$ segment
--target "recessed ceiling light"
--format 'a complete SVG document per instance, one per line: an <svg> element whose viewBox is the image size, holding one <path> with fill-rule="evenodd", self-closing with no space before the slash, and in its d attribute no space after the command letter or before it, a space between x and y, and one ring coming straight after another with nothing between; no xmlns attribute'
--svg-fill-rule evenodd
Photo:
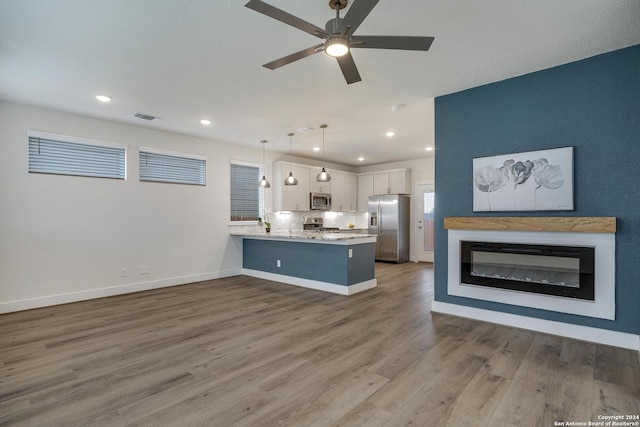
<svg viewBox="0 0 640 427"><path fill-rule="evenodd" d="M429 146L430 147L426 147L426 151L432 151L433 149L433 147Z"/></svg>
<svg viewBox="0 0 640 427"><path fill-rule="evenodd" d="M320 147L313 147L313 151L317 152L320 151Z"/></svg>
<svg viewBox="0 0 640 427"><path fill-rule="evenodd" d="M206 119L202 119L201 121L200 119L200 123L203 125L207 126L211 124L212 123L211 120Z"/></svg>
<svg viewBox="0 0 640 427"><path fill-rule="evenodd" d="M365 160L363 157L359 157L357 160L361 162Z"/></svg>
<svg viewBox="0 0 640 427"><path fill-rule="evenodd" d="M110 96L102 95L97 95L96 98L98 100L101 102L106 103L112 101L112 99Z"/></svg>
<svg viewBox="0 0 640 427"><path fill-rule="evenodd" d="M403 109L405 105L403 104L396 104L391 106L391 110L394 112L397 112Z"/></svg>
<svg viewBox="0 0 640 427"><path fill-rule="evenodd" d="M387 132L386 131L386 135L387 137L391 137L395 136L395 132L391 131Z"/></svg>

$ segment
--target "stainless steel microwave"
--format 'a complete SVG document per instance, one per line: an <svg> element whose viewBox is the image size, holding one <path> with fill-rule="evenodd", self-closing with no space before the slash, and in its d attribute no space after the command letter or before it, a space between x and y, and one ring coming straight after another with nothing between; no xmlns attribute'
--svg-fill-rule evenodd
<svg viewBox="0 0 640 427"><path fill-rule="evenodd" d="M331 194L327 193L310 193L310 210L331 210Z"/></svg>

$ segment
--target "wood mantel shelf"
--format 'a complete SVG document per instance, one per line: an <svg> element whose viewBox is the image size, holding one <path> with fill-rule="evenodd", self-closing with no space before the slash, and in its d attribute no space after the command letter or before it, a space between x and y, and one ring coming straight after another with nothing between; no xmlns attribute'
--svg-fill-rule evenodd
<svg viewBox="0 0 640 427"><path fill-rule="evenodd" d="M444 229L486 230L507 231L536 231L559 232L616 233L616 217L444 217Z"/></svg>

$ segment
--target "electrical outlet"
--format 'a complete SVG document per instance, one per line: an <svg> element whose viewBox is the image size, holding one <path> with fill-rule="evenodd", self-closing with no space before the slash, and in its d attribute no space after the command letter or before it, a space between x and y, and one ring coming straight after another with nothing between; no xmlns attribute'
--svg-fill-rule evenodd
<svg viewBox="0 0 640 427"><path fill-rule="evenodd" d="M147 265L142 265L144 266L140 266L140 273L141 275L145 274L149 274L149 266Z"/></svg>
<svg viewBox="0 0 640 427"><path fill-rule="evenodd" d="M348 258L352 258L353 256L353 249L349 248L351 249L348 249Z"/></svg>
<svg viewBox="0 0 640 427"><path fill-rule="evenodd" d="M127 277L128 275L128 268L124 267L122 267L121 270L121 277Z"/></svg>
<svg viewBox="0 0 640 427"><path fill-rule="evenodd" d="M281 260L277 260L276 264L277 268L280 268L281 266Z"/></svg>

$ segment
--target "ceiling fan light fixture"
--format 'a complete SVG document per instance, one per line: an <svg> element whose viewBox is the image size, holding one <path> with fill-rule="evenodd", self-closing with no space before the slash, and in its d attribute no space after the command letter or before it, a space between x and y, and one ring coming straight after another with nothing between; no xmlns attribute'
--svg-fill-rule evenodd
<svg viewBox="0 0 640 427"><path fill-rule="evenodd" d="M380 0L355 0L344 16L340 18L340 10L347 6L348 0L329 0L329 7L335 10L335 17L325 23L325 29L321 28L287 12L269 4L262 0L249 0L244 6L257 12L298 29L317 38L324 39L321 43L262 65L268 69L273 70L323 51L328 55L336 58L342 73L347 84L353 84L362 80L350 51L353 48L412 50L428 51L435 37L403 36L387 36L375 35L365 36L352 36Z"/></svg>
<svg viewBox="0 0 640 427"><path fill-rule="evenodd" d="M343 56L349 52L348 40L344 37L340 36L336 36L328 39L325 43L325 53L333 57L339 57Z"/></svg>

